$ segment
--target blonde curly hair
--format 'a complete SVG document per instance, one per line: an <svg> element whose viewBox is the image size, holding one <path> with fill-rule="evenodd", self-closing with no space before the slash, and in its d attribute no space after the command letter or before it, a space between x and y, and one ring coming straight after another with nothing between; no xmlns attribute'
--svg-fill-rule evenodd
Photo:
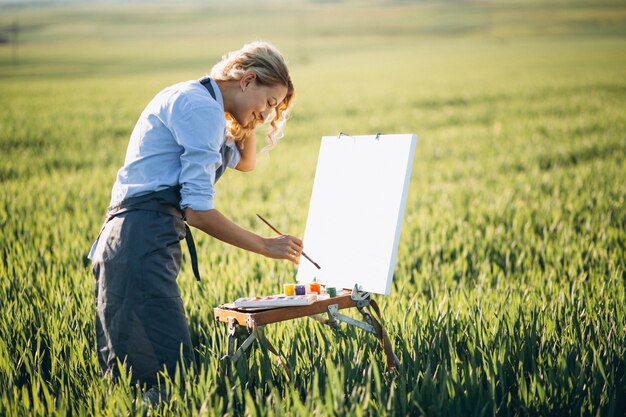
<svg viewBox="0 0 626 417"><path fill-rule="evenodd" d="M278 141L283 135L283 128L295 97L294 87L290 77L285 59L277 48L265 41L256 41L244 45L241 49L229 52L223 56L220 62L213 66L210 73L211 79L224 81L239 80L244 76L246 72L253 71L256 75L256 84L263 86L283 85L287 87L287 94L284 100L276 106L274 113L267 120L271 127L267 135L268 145L263 149L271 149L275 147ZM256 120L244 126L238 123L232 115L226 112L227 128L227 133L230 139L237 141L241 141L257 127L262 121Z"/></svg>

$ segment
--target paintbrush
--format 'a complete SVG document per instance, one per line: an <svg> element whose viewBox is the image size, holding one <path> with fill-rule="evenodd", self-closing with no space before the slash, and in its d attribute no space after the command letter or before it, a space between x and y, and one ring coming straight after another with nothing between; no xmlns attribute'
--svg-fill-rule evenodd
<svg viewBox="0 0 626 417"><path fill-rule="evenodd" d="M259 214L257 212L256 214L260 219L262 221L274 231L280 235L284 235L283 234L273 226ZM302 256L303 256L313 264L317 269L322 269L319 265L303 252L302 251Z"/></svg>

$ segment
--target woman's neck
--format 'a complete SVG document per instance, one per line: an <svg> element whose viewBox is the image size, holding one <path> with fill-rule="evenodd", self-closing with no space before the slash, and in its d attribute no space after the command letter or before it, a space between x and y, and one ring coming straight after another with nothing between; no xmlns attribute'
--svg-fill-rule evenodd
<svg viewBox="0 0 626 417"><path fill-rule="evenodd" d="M224 111L230 113L233 108L234 103L236 95L240 91L239 80L215 80L221 92L224 104Z"/></svg>

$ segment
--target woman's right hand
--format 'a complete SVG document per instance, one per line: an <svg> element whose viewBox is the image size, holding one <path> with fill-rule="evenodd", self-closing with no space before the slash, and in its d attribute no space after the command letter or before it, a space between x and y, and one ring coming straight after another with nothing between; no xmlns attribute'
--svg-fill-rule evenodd
<svg viewBox="0 0 626 417"><path fill-rule="evenodd" d="M299 264L299 259L303 249L303 244L301 239L288 235L281 235L276 237L264 238L264 242L265 248L264 255L270 258L279 259L285 259L295 264Z"/></svg>

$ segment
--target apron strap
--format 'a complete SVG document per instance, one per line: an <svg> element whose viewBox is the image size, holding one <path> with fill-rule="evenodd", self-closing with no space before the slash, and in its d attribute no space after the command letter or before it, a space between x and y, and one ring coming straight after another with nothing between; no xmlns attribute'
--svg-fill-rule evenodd
<svg viewBox="0 0 626 417"><path fill-rule="evenodd" d="M199 81L207 90L214 100L216 100L216 94L212 85L210 77L205 77L199 80Z"/></svg>
<svg viewBox="0 0 626 417"><path fill-rule="evenodd" d="M195 277L197 281L200 281L200 277L198 261L197 253L194 240L190 228L185 221L185 227L186 231L185 238L188 248L192 265L193 272Z"/></svg>
<svg viewBox="0 0 626 417"><path fill-rule="evenodd" d="M230 161L233 150L224 142L220 148L220 152L222 159L222 163L217 169L215 175L215 181L216 183L225 171L227 165L227 161ZM214 100L216 100L216 94L213 86L211 80L209 76L202 78L199 81L206 89Z"/></svg>

